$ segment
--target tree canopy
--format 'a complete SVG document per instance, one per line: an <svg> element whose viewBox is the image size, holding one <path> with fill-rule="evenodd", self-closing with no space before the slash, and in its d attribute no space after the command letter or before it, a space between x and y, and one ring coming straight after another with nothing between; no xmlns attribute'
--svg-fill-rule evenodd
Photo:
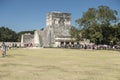
<svg viewBox="0 0 120 80"><path fill-rule="evenodd" d="M29 33L34 34L34 30L32 31L22 31L17 33L11 29L8 28L4 26L0 27L0 42L20 42L21 40L21 35L25 33Z"/></svg>
<svg viewBox="0 0 120 80"><path fill-rule="evenodd" d="M98 8L89 8L87 12L86 10L85 14L84 12L82 18L77 19L76 22L77 23L78 23L80 27L86 28L94 24L95 23L102 25L103 24L111 24L116 23L118 19L117 16L117 11L115 10L110 9L108 6L98 6Z"/></svg>
<svg viewBox="0 0 120 80"><path fill-rule="evenodd" d="M78 37L77 39L78 41L78 38L84 38L88 39L92 42L96 43L97 44L105 44L112 45L119 44L120 42L120 24L117 16L118 12L115 10L110 9L108 6L99 6L96 8L90 8L85 12L84 12L82 17L76 20L76 22L79 26L81 30L79 30L79 35L80 33L82 36L83 37ZM70 32L75 35L72 35L72 37L77 37L75 36L78 32L76 33L73 31Z"/></svg>
<svg viewBox="0 0 120 80"><path fill-rule="evenodd" d="M13 42L17 40L17 39L16 35L17 36L16 32L6 27L2 27L4 26L0 27L0 41L6 42L10 41Z"/></svg>

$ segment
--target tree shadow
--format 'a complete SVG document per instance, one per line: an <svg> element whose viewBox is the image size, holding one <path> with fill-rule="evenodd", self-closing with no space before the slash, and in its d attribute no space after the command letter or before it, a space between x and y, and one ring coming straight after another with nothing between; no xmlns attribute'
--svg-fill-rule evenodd
<svg viewBox="0 0 120 80"><path fill-rule="evenodd" d="M8 57L6 58L13 58L19 56L26 56L22 54L6 54L6 56L2 58Z"/></svg>

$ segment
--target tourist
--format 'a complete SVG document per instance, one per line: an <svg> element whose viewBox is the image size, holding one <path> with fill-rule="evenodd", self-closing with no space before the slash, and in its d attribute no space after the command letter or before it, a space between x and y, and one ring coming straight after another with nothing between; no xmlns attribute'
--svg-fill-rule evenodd
<svg viewBox="0 0 120 80"><path fill-rule="evenodd" d="M2 56L5 57L6 55L6 46L4 42L3 42L1 46Z"/></svg>

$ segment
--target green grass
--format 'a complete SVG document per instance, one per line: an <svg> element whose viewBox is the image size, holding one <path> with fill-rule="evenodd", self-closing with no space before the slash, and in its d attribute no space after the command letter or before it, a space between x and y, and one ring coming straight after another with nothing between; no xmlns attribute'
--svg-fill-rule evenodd
<svg viewBox="0 0 120 80"><path fill-rule="evenodd" d="M84 50L66 49L46 49L42 48L40 49L12 49L7 51L7 55L5 58L1 57L0 58L0 80L120 80L120 52L118 51L97 50Z"/></svg>

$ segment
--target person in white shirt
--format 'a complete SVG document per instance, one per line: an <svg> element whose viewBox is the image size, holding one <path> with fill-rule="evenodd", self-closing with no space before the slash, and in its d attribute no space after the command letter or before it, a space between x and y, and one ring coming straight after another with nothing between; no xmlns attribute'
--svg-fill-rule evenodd
<svg viewBox="0 0 120 80"><path fill-rule="evenodd" d="M3 57L7 56L6 55L6 46L4 42L3 42L1 46L2 54Z"/></svg>

